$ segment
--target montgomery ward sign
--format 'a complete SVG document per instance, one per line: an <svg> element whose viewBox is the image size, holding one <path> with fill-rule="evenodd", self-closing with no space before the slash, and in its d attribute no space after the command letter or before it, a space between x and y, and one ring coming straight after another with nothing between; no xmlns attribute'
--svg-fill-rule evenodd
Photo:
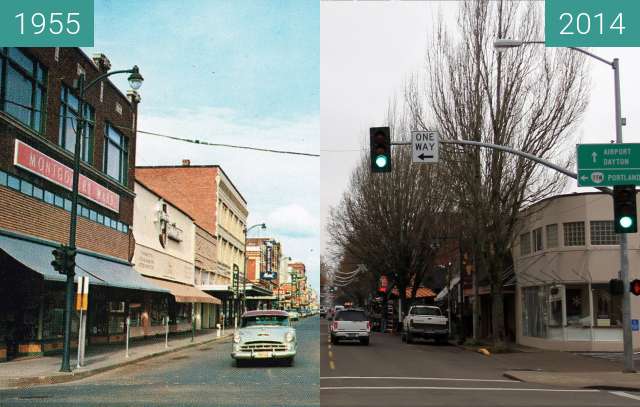
<svg viewBox="0 0 640 407"><path fill-rule="evenodd" d="M15 144L14 164L17 166L44 178L68 190L72 190L73 170L30 146L16 139ZM109 190L96 182L81 174L80 173L78 188L79 186L79 194L93 201L98 204L115 212L119 212L119 195Z"/></svg>

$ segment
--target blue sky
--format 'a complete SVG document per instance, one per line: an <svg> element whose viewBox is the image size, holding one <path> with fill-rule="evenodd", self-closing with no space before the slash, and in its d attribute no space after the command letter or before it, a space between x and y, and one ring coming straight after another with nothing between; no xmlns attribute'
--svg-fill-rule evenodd
<svg viewBox="0 0 640 407"><path fill-rule="evenodd" d="M223 1L201 0L185 1L145 0L139 1L95 0L95 46L84 50L89 54L100 52L106 54L115 70L138 65L145 81L141 90L139 129L177 136L219 142L317 153L319 149L319 31L320 27L319 4L318 0L260 1ZM319 287L319 159L202 146L177 142L140 134L137 143L137 165L179 164L183 158L189 158L193 164L220 164L248 202L250 214L249 224L266 221L269 228L261 234L281 240L286 255L307 263L313 286ZM128 87L125 75L113 77L114 82L125 92Z"/></svg>

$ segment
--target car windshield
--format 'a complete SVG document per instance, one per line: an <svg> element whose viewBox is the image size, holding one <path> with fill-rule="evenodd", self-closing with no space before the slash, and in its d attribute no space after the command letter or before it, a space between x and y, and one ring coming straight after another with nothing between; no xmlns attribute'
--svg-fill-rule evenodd
<svg viewBox="0 0 640 407"><path fill-rule="evenodd" d="M243 317L241 327L260 326L289 326L289 321L287 316L267 315L259 315L257 316Z"/></svg>
<svg viewBox="0 0 640 407"><path fill-rule="evenodd" d="M338 312L335 318L335 320L340 321L366 321L366 317L364 312L362 311L348 310L344 310Z"/></svg>
<svg viewBox="0 0 640 407"><path fill-rule="evenodd" d="M440 316L441 314L440 310L438 308L426 307L416 307L411 310L411 314L414 315L436 316Z"/></svg>

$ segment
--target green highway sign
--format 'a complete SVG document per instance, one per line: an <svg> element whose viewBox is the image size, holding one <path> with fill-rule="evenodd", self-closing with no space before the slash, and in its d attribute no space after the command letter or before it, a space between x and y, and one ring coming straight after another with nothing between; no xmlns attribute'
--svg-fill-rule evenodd
<svg viewBox="0 0 640 407"><path fill-rule="evenodd" d="M591 186L640 185L640 144L578 144L577 149L578 187L584 187Z"/></svg>

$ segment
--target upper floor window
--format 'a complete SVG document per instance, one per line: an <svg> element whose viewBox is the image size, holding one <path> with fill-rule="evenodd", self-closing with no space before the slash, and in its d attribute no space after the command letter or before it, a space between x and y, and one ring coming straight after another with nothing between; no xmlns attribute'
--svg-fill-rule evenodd
<svg viewBox="0 0 640 407"><path fill-rule="evenodd" d="M585 246L585 229L584 222L571 222L569 223L563 223L564 235L564 246Z"/></svg>
<svg viewBox="0 0 640 407"><path fill-rule="evenodd" d="M47 71L40 63L26 55L19 48L0 48L0 109L38 132L42 132L45 114Z"/></svg>
<svg viewBox="0 0 640 407"><path fill-rule="evenodd" d="M590 225L591 245L615 245L619 244L619 236L615 233L613 221L591 221Z"/></svg>
<svg viewBox="0 0 640 407"><path fill-rule="evenodd" d="M558 225L556 224L551 224L546 226L546 231L547 247L550 248L554 248L558 247Z"/></svg>
<svg viewBox="0 0 640 407"><path fill-rule="evenodd" d="M107 123L106 127L106 131L104 157L104 172L108 175L114 178L124 185L127 185L128 159L128 141L126 137L118 131L117 131L113 125Z"/></svg>
<svg viewBox="0 0 640 407"><path fill-rule="evenodd" d="M535 252L540 251L542 251L544 247L543 244L542 228L538 228L532 231L533 235L534 250Z"/></svg>
<svg viewBox="0 0 640 407"><path fill-rule="evenodd" d="M531 235L529 232L522 234L520 236L520 255L522 256L527 255L531 253Z"/></svg>
<svg viewBox="0 0 640 407"><path fill-rule="evenodd" d="M75 149L76 134L78 118L79 102L78 98L72 93L71 89L63 85L62 87L61 94L59 143L65 149L73 153ZM91 163L93 154L94 140L95 111L93 107L85 102L83 105L85 124L82 136L81 147L81 159L86 162Z"/></svg>

